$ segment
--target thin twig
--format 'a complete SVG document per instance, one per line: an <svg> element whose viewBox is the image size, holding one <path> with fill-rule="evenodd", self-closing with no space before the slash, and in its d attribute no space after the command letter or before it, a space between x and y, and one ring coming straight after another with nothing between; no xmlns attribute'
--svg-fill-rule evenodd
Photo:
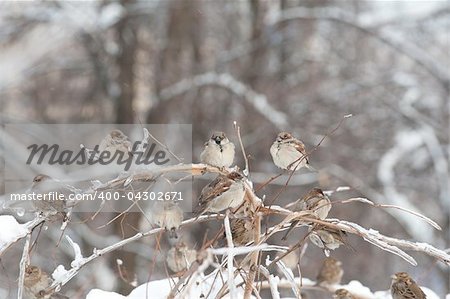
<svg viewBox="0 0 450 299"><path fill-rule="evenodd" d="M230 294L230 298L237 298L236 296L236 292L233 273L234 269L233 260L234 258L233 251L229 249L229 253L227 255L227 259L228 281L228 286ZM227 210L226 215L224 219L224 226L227 243L228 248L233 249L234 247L232 235L230 226L229 215L229 210Z"/></svg>
<svg viewBox="0 0 450 299"><path fill-rule="evenodd" d="M245 164L245 167L243 171L243 173L247 178L249 175L249 167L248 160L242 140L240 130L240 126L238 126L236 121L234 121L233 124L236 131L237 138L238 138L241 149L243 156Z"/></svg>
<svg viewBox="0 0 450 299"><path fill-rule="evenodd" d="M22 299L23 298L23 294L25 275L26 268L29 264L29 250L31 238L31 233L30 233L26 236L22 257L20 263L20 268L18 286L18 299Z"/></svg>
<svg viewBox="0 0 450 299"><path fill-rule="evenodd" d="M352 198L340 201L343 203L347 203L351 202L356 201L364 203L371 205L375 207L383 208L387 208L398 209L405 212L409 213L420 218L438 230L442 230L442 229L436 222L429 218L417 212L398 206L394 205L382 204L377 204L373 202L366 198L359 197L355 198Z"/></svg>
<svg viewBox="0 0 450 299"><path fill-rule="evenodd" d="M259 256L259 251L256 251L252 253L252 254L249 273L247 276L246 287L245 285L244 299L246 299L250 298L252 291L253 287L253 283L255 279L258 266L257 267ZM257 213L254 220L254 228L255 226L254 235L254 244L259 244L260 240L261 226L261 214Z"/></svg>

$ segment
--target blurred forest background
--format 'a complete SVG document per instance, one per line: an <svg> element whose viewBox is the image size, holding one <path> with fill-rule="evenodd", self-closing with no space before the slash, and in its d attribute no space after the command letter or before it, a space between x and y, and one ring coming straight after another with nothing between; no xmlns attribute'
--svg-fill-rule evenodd
<svg viewBox="0 0 450 299"><path fill-rule="evenodd" d="M319 173L303 170L296 174L277 204L285 204L298 198L314 185L331 191L340 186L352 186L351 192L338 192L332 196L332 201L361 195L378 203L395 204L414 209L437 221L444 229L440 232L434 231L417 218L391 210L382 210L355 203L335 205L330 216L350 220L392 236L431 243L439 248L449 248L449 226L450 204L448 168L449 155L450 77L450 5L448 1L339 1L321 0L299 1L276 0L206 1L122 1L65 2L0 2L0 96L2 123L193 123L193 161L199 161L199 152L213 130L224 130L236 144L233 126L234 119L240 125L254 183L261 183L279 172L271 160L269 148L279 130L286 130L303 140L309 150L347 114L354 114L310 156L310 162ZM421 284L433 289L441 296L449 292L449 268L421 254L415 255L420 265L412 268L404 261L358 239L350 238L354 251L342 247L332 255L343 261L345 283L355 278L373 290L389 289L391 273L407 270ZM123 259L129 273L137 275L139 283L166 276L164 254L155 250L155 240L150 238L100 259L81 272L64 290L72 298L83 298L88 290L95 287L126 293L132 288L119 277L115 259ZM92 223L70 225L71 234L76 235L85 252L105 246L146 226L141 217L133 217L100 230ZM21 256L20 245L18 250L10 250L1 261L0 286L3 294L14 294L18 268L15 262ZM72 258L71 249L62 244L60 248L35 253L32 261L48 271ZM311 245L302 261L302 276L315 278L324 253ZM200 247L205 229L203 225L183 231L183 239L192 246ZM286 181L279 178L258 193L271 198ZM57 228L54 233L46 232L39 238L42 245L49 239L54 245L59 237ZM209 181L200 178L195 184L198 189ZM269 242L283 244L278 234ZM243 165L242 155L238 152L237 165ZM167 241L162 240L163 253L168 247ZM315 292L310 298L320 298Z"/></svg>

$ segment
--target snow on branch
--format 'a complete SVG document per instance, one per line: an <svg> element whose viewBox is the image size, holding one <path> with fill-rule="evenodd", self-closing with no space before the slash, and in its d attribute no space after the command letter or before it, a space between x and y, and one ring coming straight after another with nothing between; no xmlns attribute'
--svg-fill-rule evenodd
<svg viewBox="0 0 450 299"><path fill-rule="evenodd" d="M366 184L361 178L356 176L351 172L341 167L341 166L332 164L326 167L327 171L340 180L352 186L358 186L358 190L368 198L371 198L374 202L381 203L387 202L387 198ZM393 209L383 209L403 225L406 231L415 239L422 239L428 242L432 241L433 230L423 222L412 221L410 217L405 213L402 213ZM420 209L410 202L398 202L398 197L394 197L395 193L391 193L389 196L390 201L394 201L395 205L405 208L410 211L419 211Z"/></svg>
<svg viewBox="0 0 450 299"><path fill-rule="evenodd" d="M164 89L160 92L159 97L162 100L169 100L190 90L194 87L199 88L205 86L218 86L226 89L241 97L248 102L262 115L279 129L285 129L288 125L288 120L287 115L271 106L266 96L258 93L246 85L227 73L218 74L218 73L209 72L195 76L191 78L184 79L175 84Z"/></svg>
<svg viewBox="0 0 450 299"><path fill-rule="evenodd" d="M224 214L203 215L186 220L181 223L180 228L205 221L216 221L223 218L227 243L224 248L207 248L200 251L195 262L191 265L187 272L170 291L169 298L173 298L186 295L194 294L198 288L194 283L204 278L204 271L211 266L220 271L223 283L220 288L215 287L214 292L224 295L228 291L231 298L250 298L254 295L259 298L259 291L255 288L260 282L258 273L266 274L272 294L277 299L280 279L269 272L270 267L261 268L260 255L262 251L273 251L288 253L291 248L268 244L269 237L288 228L293 219L299 219L300 224L308 226L312 223L351 233L384 250L399 256L413 265L417 265L415 259L404 251L416 251L424 253L433 257L447 265L450 265L450 255L444 251L437 249L430 244L403 240L386 236L373 229L367 229L358 224L344 220L334 219L320 220L311 216L311 212L305 211L295 212L276 206L265 207L262 200L253 189L251 181L245 180L245 199L254 209L252 220L255 226L253 242L244 246L234 247L229 218L237 216L228 212ZM164 228L155 228L144 232L139 232L132 236L100 249L94 249L93 253L87 256L83 255L79 246L69 236L67 239L74 251L74 260L71 264L71 268L66 270L60 265L53 274L54 280L49 289L57 291L79 273L82 268L91 262L104 255L143 238L156 235L164 231ZM105 183L98 183L86 192L91 192L97 189L105 189L124 186L128 181L145 181L159 179L163 174L173 172L187 173L194 176L202 175L207 172L224 174L228 173L234 169L221 169L202 164L180 164L173 166L161 167L157 169L142 169L138 172L122 174L117 178ZM38 217L32 221L22 225L18 224L12 216L1 216L0 221L6 221L16 228L17 233L14 237L4 238L0 253L21 238L30 234L31 230L44 220ZM285 215L285 219L261 233L261 219L271 214ZM289 282L290 286L296 293L300 293L293 284L296 279L280 261L276 259L275 263ZM246 255L241 263L235 268L233 257L237 255ZM416 213L412 213L437 228L440 227L430 219ZM226 256L223 265L215 262L220 255ZM248 268L248 273L238 275L238 269ZM396 208L393 206L385 206L389 208ZM400 211L411 212L404 209ZM240 284L242 288L236 288Z"/></svg>
<svg viewBox="0 0 450 299"><path fill-rule="evenodd" d="M28 222L23 224L19 224L16 219L12 216L8 215L2 215L0 218L0 227L7 228L0 232L0 258L6 250L13 244L17 242L28 235L30 235L33 229L40 224L46 219L42 217L38 217Z"/></svg>

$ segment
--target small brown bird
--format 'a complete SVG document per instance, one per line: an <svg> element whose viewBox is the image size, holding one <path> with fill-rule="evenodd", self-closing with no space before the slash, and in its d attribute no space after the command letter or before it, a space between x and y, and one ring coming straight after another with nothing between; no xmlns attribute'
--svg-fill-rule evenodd
<svg viewBox="0 0 450 299"><path fill-rule="evenodd" d="M398 272L392 276L391 292L393 299L422 299L427 298L425 294L415 281L410 277L408 273L404 272Z"/></svg>
<svg viewBox="0 0 450 299"><path fill-rule="evenodd" d="M165 228L166 231L169 231L169 238L178 238L176 231L180 226L183 220L183 212L177 203L169 201L162 203L156 203L152 212L153 222L160 227Z"/></svg>
<svg viewBox="0 0 450 299"><path fill-rule="evenodd" d="M184 242L180 242L170 249L167 254L166 261L168 266L170 270L176 273L183 271L189 268L192 263L196 260L197 256L197 251L193 249L189 249Z"/></svg>
<svg viewBox="0 0 450 299"><path fill-rule="evenodd" d="M54 179L47 175L43 174L38 174L33 180L32 185L29 192L35 194L36 198L32 202L35 210L40 213L47 217L51 221L60 219L61 218L65 220L67 216L67 204L66 197L70 190L60 182Z"/></svg>
<svg viewBox="0 0 450 299"><path fill-rule="evenodd" d="M339 284L341 281L344 272L342 268L342 263L338 260L331 257L329 257L324 260L318 275L317 278L317 284L320 285L324 284L331 285Z"/></svg>
<svg viewBox="0 0 450 299"><path fill-rule="evenodd" d="M255 227L252 221L253 220L241 219L232 219L230 223L233 240L234 244L239 246L244 245L254 240L254 233Z"/></svg>
<svg viewBox="0 0 450 299"><path fill-rule="evenodd" d="M350 292L345 289L338 289L335 291L335 295L334 293L333 298L338 299L356 299Z"/></svg>
<svg viewBox="0 0 450 299"><path fill-rule="evenodd" d="M231 142L229 140L223 132L214 132L211 137L205 144L205 148L200 155L200 159L203 163L211 165L217 167L221 168L225 167L229 167L233 164L235 153L235 145Z"/></svg>
<svg viewBox="0 0 450 299"><path fill-rule="evenodd" d="M327 217L329 212L331 209L331 202L329 198L323 192L320 188L313 188L303 197L295 202L289 209L295 212L304 211L311 211L312 214L319 219L323 220ZM287 231L282 240L286 240L287 237L293 228L298 224L299 220L295 220L291 223L291 227Z"/></svg>
<svg viewBox="0 0 450 299"><path fill-rule="evenodd" d="M111 153L113 156L116 151L122 152L128 154L130 153L132 149L132 145L127 136L121 131L117 129L113 130L103 139L99 145L99 151L102 152L107 151Z"/></svg>
<svg viewBox="0 0 450 299"><path fill-rule="evenodd" d="M31 299L69 299L65 296L54 292L50 290L45 290L52 284L52 280L46 272L42 271L39 267L35 266L28 265L25 270L24 290L24 294L26 298Z"/></svg>
<svg viewBox="0 0 450 299"><path fill-rule="evenodd" d="M334 250L345 244L345 240L346 232L341 230L337 230L332 228L321 225L318 225L310 229L310 233L309 238L313 244L323 249L325 255L329 258L330 250Z"/></svg>
<svg viewBox="0 0 450 299"><path fill-rule="evenodd" d="M208 212L216 213L229 208L233 209L239 207L244 202L245 188L242 175L237 172L232 172L226 176L220 175L208 185L204 187L198 200L198 206L195 212L199 215Z"/></svg>
<svg viewBox="0 0 450 299"><path fill-rule="evenodd" d="M290 133L284 132L280 132L275 141L270 148L270 152L272 156L275 165L281 169L290 170L298 170L303 167L309 168L309 162L306 151L305 146L302 141L294 137Z"/></svg>

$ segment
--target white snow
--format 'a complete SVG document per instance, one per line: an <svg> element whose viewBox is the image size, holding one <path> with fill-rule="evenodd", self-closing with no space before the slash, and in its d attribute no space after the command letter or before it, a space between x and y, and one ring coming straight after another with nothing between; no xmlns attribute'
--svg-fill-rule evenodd
<svg viewBox="0 0 450 299"><path fill-rule="evenodd" d="M113 2L109 4L102 9L100 17L98 21L98 25L102 28L107 28L113 25L119 21L121 17L125 14L125 10L123 6L118 3Z"/></svg>
<svg viewBox="0 0 450 299"><path fill-rule="evenodd" d="M358 281L354 280L351 281L347 284L349 285L342 287L348 290L353 294L360 297L367 298L371 298L374 296L373 295L370 289L367 287L363 285Z"/></svg>
<svg viewBox="0 0 450 299"><path fill-rule="evenodd" d="M71 263L72 268L73 267L77 267L84 263L84 258L81 252L80 246L76 243L68 236L66 236L67 239L69 243L72 247L74 251L74 259Z"/></svg>
<svg viewBox="0 0 450 299"><path fill-rule="evenodd" d="M28 231L26 227L23 225L18 223L16 219L13 216L9 215L4 215L0 216L0 227L4 228L8 228L0 230L0 249L4 247L6 245L26 235Z"/></svg>
<svg viewBox="0 0 450 299"><path fill-rule="evenodd" d="M145 298L158 299L166 299L174 285L179 279L162 279L143 284L136 288L127 296L123 296L113 292L108 292L97 289L94 289L89 292L86 299L141 299ZM209 298L215 298L222 286L222 280L216 278L217 272L215 271L207 276L201 274L197 279L195 283L192 283L191 288L187 292L183 294L183 298L201 298L201 295L205 295L209 293ZM243 297L244 292L243 288L238 288L236 291L237 298ZM239 275L235 280L235 284L237 285L242 282L242 278ZM227 272L223 271L221 275L225 281L227 278ZM222 298L229 298L228 294Z"/></svg>
<svg viewBox="0 0 450 299"><path fill-rule="evenodd" d="M58 265L57 267L52 274L53 279L57 281L63 281L66 276L67 276L67 272L68 272L63 265Z"/></svg>
<svg viewBox="0 0 450 299"><path fill-rule="evenodd" d="M118 293L104 291L97 289L93 289L87 294L86 299L126 299L127 297L117 294ZM140 298L144 298L146 297L142 297Z"/></svg>
<svg viewBox="0 0 450 299"><path fill-rule="evenodd" d="M421 286L421 288L426 295L426 298L429 299L439 299L439 297L433 292L435 291L433 291L428 288ZM447 296L448 298L448 295Z"/></svg>

